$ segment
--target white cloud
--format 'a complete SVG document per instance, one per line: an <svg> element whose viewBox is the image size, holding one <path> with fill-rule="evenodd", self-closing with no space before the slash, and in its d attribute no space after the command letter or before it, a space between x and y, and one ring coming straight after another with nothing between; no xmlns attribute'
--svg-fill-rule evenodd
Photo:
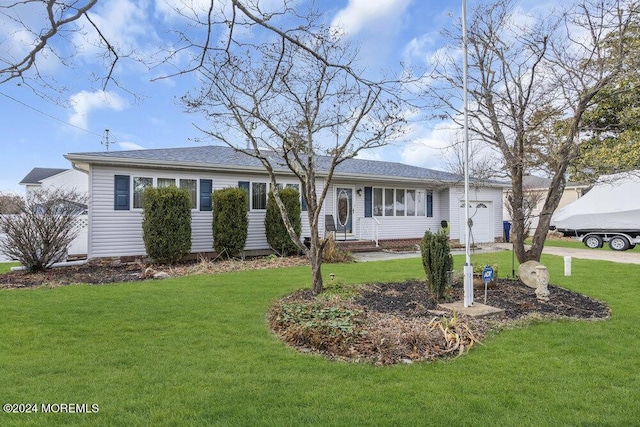
<svg viewBox="0 0 640 427"><path fill-rule="evenodd" d="M141 150L146 148L142 146L132 142L119 142L118 145L122 150Z"/></svg>
<svg viewBox="0 0 640 427"><path fill-rule="evenodd" d="M387 32L398 27L398 22L412 0L349 0L347 7L338 12L332 21L332 26L339 27L348 34L353 35L359 33L361 30L366 29L376 32Z"/></svg>
<svg viewBox="0 0 640 427"><path fill-rule="evenodd" d="M127 103L115 93L100 90L95 92L82 91L71 96L70 99L74 112L68 121L73 125L85 129L88 127L88 117L91 112L96 110L105 109L116 111L121 111L127 107Z"/></svg>
<svg viewBox="0 0 640 427"><path fill-rule="evenodd" d="M110 0L107 6L100 8L96 7L89 12L89 16L112 46L122 53L136 52L144 49L145 40L153 40L157 46L158 39L154 28L148 17L148 1L116 0ZM97 33L86 23L85 30L74 33L74 42L77 46L81 46L81 54L86 55L93 55L103 52L104 44Z"/></svg>
<svg viewBox="0 0 640 427"><path fill-rule="evenodd" d="M435 169L446 169L448 164L449 155L446 150L458 141L460 137L460 130L456 125L450 122L443 122L431 127L427 127L419 125L412 126L409 133L408 138L411 142L403 147L400 154L401 158L401 162L412 165L417 166Z"/></svg>

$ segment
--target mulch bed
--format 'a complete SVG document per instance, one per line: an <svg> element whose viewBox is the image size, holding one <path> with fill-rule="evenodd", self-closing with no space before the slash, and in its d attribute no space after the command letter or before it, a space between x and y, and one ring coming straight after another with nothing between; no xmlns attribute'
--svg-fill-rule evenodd
<svg viewBox="0 0 640 427"><path fill-rule="evenodd" d="M487 305L505 310L504 314L499 317L510 319L517 319L529 316L534 313L544 315L582 319L600 319L609 317L609 308L603 303L588 297L554 285L549 285L549 302L542 302L537 299L533 289L525 285L518 280L497 279L495 287L487 290ZM408 281L400 283L385 283L368 285L361 290L361 294L353 301L357 304L365 306L368 310L384 313L395 313L400 315L413 317L429 315L430 311L437 309L438 303L431 298L423 281ZM463 300L463 287L458 285L453 287L450 300ZM484 303L484 289L480 290L476 289L474 293L474 302Z"/></svg>
<svg viewBox="0 0 640 427"><path fill-rule="evenodd" d="M424 281L408 281L400 283L375 283L359 286L355 296L345 299L323 299L312 295L310 291L299 291L274 304L269 314L270 325L275 334L289 345L305 353L317 353L333 360L363 362L381 365L435 360L464 354L483 339L489 331L497 331L510 325L526 325L528 319L558 319L597 320L610 318L610 311L607 304L557 286L549 285L549 301L543 302L538 300L533 289L516 280L497 279L495 288L487 290L487 305L503 309L504 313L478 318L472 318L443 311L437 302L430 297ZM297 323L292 320L285 308L318 304L326 317L328 306L339 312L357 313L348 319L354 327L347 332L331 330L326 320L311 319L307 316ZM452 288L448 300L463 300L463 285L457 285ZM475 303L484 303L484 290L474 290ZM337 324L344 328L345 320L340 318Z"/></svg>
<svg viewBox="0 0 640 427"><path fill-rule="evenodd" d="M78 266L61 267L53 268L41 273L29 273L25 271L14 271L0 275L0 288L27 288L43 286L57 286L80 283L101 284L147 280L154 278L152 272L164 271L171 277L177 277L195 274L211 274L252 269L278 268L291 266L306 265L308 262L305 257L300 256L282 257L271 256L255 258L218 260L203 259L196 261L169 266L153 265L141 262L114 264L107 262L93 262Z"/></svg>

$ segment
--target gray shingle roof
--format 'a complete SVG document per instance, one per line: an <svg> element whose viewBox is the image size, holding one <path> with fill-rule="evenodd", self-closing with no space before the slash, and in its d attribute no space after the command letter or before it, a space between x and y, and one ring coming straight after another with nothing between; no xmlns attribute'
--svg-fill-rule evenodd
<svg viewBox="0 0 640 427"><path fill-rule="evenodd" d="M552 179L530 175L524 175L523 178L523 187L531 189L546 189L550 187ZM565 187L569 187L582 186L586 184L577 182L567 182Z"/></svg>
<svg viewBox="0 0 640 427"><path fill-rule="evenodd" d="M69 153L66 157L73 161L85 161L91 163L103 161L114 162L119 160L162 165L173 164L214 167L218 165L227 167L233 166L262 169L262 165L259 160L226 146L196 146L192 147L153 149L101 152ZM397 177L431 181L460 182L464 179L461 175L393 162L356 159L347 159L336 168L336 175L353 175L397 178ZM327 171L329 157L320 157L317 162L319 171ZM287 170L285 166L281 163L280 170Z"/></svg>
<svg viewBox="0 0 640 427"><path fill-rule="evenodd" d="M70 169L52 168L34 168L18 183L23 185L28 184L41 184L41 181L63 172L67 171Z"/></svg>

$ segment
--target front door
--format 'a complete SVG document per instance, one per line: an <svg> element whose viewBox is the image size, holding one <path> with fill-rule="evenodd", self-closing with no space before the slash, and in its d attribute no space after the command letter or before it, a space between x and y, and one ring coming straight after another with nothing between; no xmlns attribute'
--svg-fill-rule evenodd
<svg viewBox="0 0 640 427"><path fill-rule="evenodd" d="M352 201L353 189L344 187L336 187L336 227L337 233L352 233L352 214L353 210L352 205Z"/></svg>

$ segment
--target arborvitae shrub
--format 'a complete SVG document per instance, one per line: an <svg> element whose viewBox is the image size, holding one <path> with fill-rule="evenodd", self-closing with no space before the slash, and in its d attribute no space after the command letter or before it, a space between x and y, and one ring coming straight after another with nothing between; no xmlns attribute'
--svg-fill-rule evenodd
<svg viewBox="0 0 640 427"><path fill-rule="evenodd" d="M283 219L272 192L270 192L267 203L265 221L265 229L267 241L272 250L281 255L284 256L298 253L299 249L291 239L285 226ZM279 191L281 200L285 206L288 218L291 223L296 234L299 237L301 233L301 212L299 192L293 188L286 188Z"/></svg>
<svg viewBox="0 0 640 427"><path fill-rule="evenodd" d="M223 189L214 191L212 198L213 202L212 212L213 216L212 228L213 234L213 245L216 252L222 256L231 257L237 255L244 249L248 233L248 217L247 213L248 199L248 194L246 190L238 188L230 187Z"/></svg>
<svg viewBox="0 0 640 427"><path fill-rule="evenodd" d="M172 264L179 261L191 251L191 197L188 191L174 186L160 188L146 188L143 193L143 238L147 254L156 262Z"/></svg>
<svg viewBox="0 0 640 427"><path fill-rule="evenodd" d="M450 253L450 248L446 234L442 233L433 233L426 231L422 240L421 245L422 260L424 269L427 276L427 289L434 298L440 300L444 297L446 289L449 283L449 275L453 267L453 259Z"/></svg>

